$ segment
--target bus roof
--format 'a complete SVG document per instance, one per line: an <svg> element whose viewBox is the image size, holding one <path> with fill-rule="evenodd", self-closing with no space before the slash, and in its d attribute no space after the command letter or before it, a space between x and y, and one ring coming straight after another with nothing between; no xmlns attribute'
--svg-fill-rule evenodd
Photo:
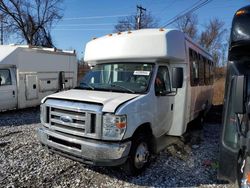
<svg viewBox="0 0 250 188"><path fill-rule="evenodd" d="M87 43L85 51L84 60L90 64L93 63L97 63L103 61L111 60L134 59L143 59L147 58L156 59L166 59L185 60L185 34L180 31L171 29L142 29L140 30L114 33L93 40Z"/></svg>

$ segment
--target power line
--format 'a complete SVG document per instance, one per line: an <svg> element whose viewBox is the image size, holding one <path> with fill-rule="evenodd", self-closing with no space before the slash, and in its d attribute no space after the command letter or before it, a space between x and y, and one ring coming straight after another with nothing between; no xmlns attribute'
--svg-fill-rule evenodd
<svg viewBox="0 0 250 188"><path fill-rule="evenodd" d="M173 23L186 15L191 13L197 10L206 5L212 1L214 0L206 0L199 4L198 4L201 0L197 2L190 8L186 9L169 20L168 21L165 25L161 26L164 27L165 27Z"/></svg>
<svg viewBox="0 0 250 188"><path fill-rule="evenodd" d="M156 14L158 15L162 15L165 11L166 9L171 7L178 1L175 0L173 0L169 3L171 4L169 4L162 9Z"/></svg>
<svg viewBox="0 0 250 188"><path fill-rule="evenodd" d="M112 29L108 29L107 27L107 29L101 28L93 29L85 28L87 29L83 28L74 28L76 29L69 28L65 29L63 28L61 29L53 29L51 30L58 31L96 31L105 30L109 30L109 31Z"/></svg>
<svg viewBox="0 0 250 188"><path fill-rule="evenodd" d="M95 24L89 23L85 24L67 24L57 25L55 26L64 27L79 26L110 26L111 25L112 26L116 24L117 23L97 23Z"/></svg>
<svg viewBox="0 0 250 188"><path fill-rule="evenodd" d="M175 16L168 20L167 23L162 27L167 27L165 26L169 25L177 20L182 16L185 16L183 14L185 13L186 16L186 13L192 9L192 8L197 6L200 5L200 1L201 3L205 3L204 2L203 0L199 0L196 2L190 7L183 10ZM205 2L208 1L209 0L205 0Z"/></svg>
<svg viewBox="0 0 250 188"><path fill-rule="evenodd" d="M111 15L97 16L82 17L77 17L67 18L63 18L63 20L75 20L90 19L97 19L110 18L121 17L130 16L127 14L122 14L120 15Z"/></svg>

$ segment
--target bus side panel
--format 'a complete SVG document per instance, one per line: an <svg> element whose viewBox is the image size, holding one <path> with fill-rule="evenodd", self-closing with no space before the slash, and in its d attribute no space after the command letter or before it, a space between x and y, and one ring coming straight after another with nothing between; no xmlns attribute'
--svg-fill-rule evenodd
<svg viewBox="0 0 250 188"><path fill-rule="evenodd" d="M213 86L211 85L205 85L204 81L204 84L200 84L200 80L199 79L199 83L194 85L195 86L191 86L191 67L193 62L189 62L191 61L189 50L191 49L195 51L198 55L202 55L203 57L207 57L209 60L208 56L205 52L190 42L186 42L187 50L187 54L189 70L189 77L188 92L189 96L187 104L188 106L189 111L187 111L187 118L186 116L187 123L193 120L203 113L204 111L209 109L211 107L213 94ZM205 81L205 79L204 74L205 72L201 73L198 74L202 75ZM197 58L196 63L199 62L199 58L198 60ZM200 71L200 68L198 68L198 71ZM199 65L200 67L200 63L198 63Z"/></svg>

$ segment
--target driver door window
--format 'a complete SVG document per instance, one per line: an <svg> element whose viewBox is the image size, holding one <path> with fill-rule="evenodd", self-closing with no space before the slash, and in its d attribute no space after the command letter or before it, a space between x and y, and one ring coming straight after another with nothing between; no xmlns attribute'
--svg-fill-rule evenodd
<svg viewBox="0 0 250 188"><path fill-rule="evenodd" d="M168 68L165 66L159 66L155 81L155 93L158 94L166 94L171 92L170 79Z"/></svg>
<svg viewBox="0 0 250 188"><path fill-rule="evenodd" d="M11 85L11 80L10 71L6 69L1 69L0 72L0 86L9 85Z"/></svg>

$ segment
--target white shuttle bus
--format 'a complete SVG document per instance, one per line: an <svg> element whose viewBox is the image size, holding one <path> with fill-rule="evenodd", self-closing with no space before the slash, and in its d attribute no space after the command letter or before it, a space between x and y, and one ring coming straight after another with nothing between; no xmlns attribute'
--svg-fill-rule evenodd
<svg viewBox="0 0 250 188"><path fill-rule="evenodd" d="M75 89L51 95L43 99L41 107L41 119L43 127L38 130L38 137L41 143L52 151L73 159L93 165L112 166L123 164L130 173L137 174L143 170L149 163L150 155L158 152L166 146L168 136L180 136L185 133L188 123L196 118L202 117L211 106L213 91L213 66L212 57L205 50L195 43L181 31L165 29L143 29L143 30L124 32L108 35L91 41L87 44L85 52L85 62L93 67L82 80L79 87Z"/></svg>

